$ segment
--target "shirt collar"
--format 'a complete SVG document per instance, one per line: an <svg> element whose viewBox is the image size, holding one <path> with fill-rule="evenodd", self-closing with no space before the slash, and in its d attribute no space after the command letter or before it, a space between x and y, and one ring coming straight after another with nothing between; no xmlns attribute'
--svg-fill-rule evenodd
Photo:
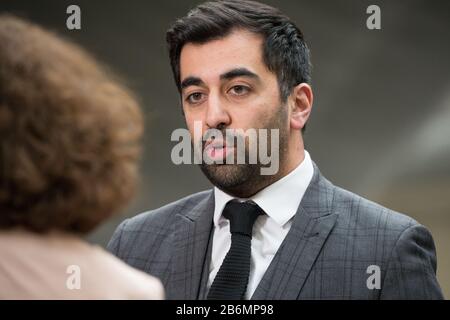
<svg viewBox="0 0 450 320"><path fill-rule="evenodd" d="M305 192L312 178L314 169L312 163L309 153L305 149L305 156L302 162L292 171L287 175L260 191L256 194L248 199L238 199L243 201L248 200L252 200L262 208L266 214L276 222L281 227L285 225L296 213ZM214 190L215 201L214 222L215 227L219 227L219 223L221 219L223 210L227 202L236 198L215 187Z"/></svg>

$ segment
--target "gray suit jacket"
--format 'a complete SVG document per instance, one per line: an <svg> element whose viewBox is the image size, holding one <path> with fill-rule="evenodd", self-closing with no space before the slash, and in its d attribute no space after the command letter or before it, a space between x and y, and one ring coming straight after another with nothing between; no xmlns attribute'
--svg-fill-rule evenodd
<svg viewBox="0 0 450 320"><path fill-rule="evenodd" d="M390 210L333 185L322 176L315 164L314 174L294 218L292 226L253 295L252 299L439 299L443 296L436 278L436 257L433 239L428 230L411 218ZM206 286L208 275L213 230L214 192L210 190L192 195L158 209L143 213L121 223L108 245L108 249L131 266L158 277L163 281L168 299L205 299L207 292Z"/></svg>

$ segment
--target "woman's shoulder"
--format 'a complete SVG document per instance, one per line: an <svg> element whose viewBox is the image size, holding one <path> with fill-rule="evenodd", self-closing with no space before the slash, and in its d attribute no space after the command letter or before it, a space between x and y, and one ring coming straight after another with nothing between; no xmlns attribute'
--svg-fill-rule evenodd
<svg viewBox="0 0 450 320"><path fill-rule="evenodd" d="M74 235L55 232L50 234L38 234L20 230L13 230L9 231L0 231L0 255L5 258L0 261L0 269L5 271L11 291L16 293L10 298L41 299L164 299L164 291L161 282L156 278L129 266L99 246L91 244ZM26 289L21 284L25 276L27 280ZM4 276L0 270L0 280Z"/></svg>
<svg viewBox="0 0 450 320"><path fill-rule="evenodd" d="M164 289L160 280L140 270L133 268L101 247L97 246L92 246L95 250L97 259L98 260L97 264L102 266L103 271L99 270L99 276L106 278L111 286L116 286L120 288L120 293L124 297L116 297L119 299L164 299Z"/></svg>

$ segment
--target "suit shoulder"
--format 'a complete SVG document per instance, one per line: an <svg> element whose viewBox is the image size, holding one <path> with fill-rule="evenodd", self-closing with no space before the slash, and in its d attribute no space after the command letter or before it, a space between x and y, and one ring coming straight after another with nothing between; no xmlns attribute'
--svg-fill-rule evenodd
<svg viewBox="0 0 450 320"><path fill-rule="evenodd" d="M212 194L212 190L206 190L185 197L165 205L159 208L144 212L126 220L126 224L124 227L124 231L128 231L150 227L153 228L163 228L171 225L172 222L175 217L176 213L183 212L188 212L196 205Z"/></svg>
<svg viewBox="0 0 450 320"><path fill-rule="evenodd" d="M335 186L334 201L334 211L338 212L342 224L355 226L356 228L373 229L384 228L395 233L399 232L400 233L412 226L420 225L416 220L403 213L397 212L386 207L347 190Z"/></svg>
<svg viewBox="0 0 450 320"><path fill-rule="evenodd" d="M142 262L149 257L152 257L155 253L153 249L163 247L164 243L170 242L174 233L174 229L177 213L189 213L193 207L208 197L212 191L210 190L197 193L168 204L162 207L139 214L131 218L125 220L118 226L111 239L108 245L108 250L119 257L136 267L139 267ZM136 243L140 244L144 243L147 245L136 245ZM130 256L136 257L133 260ZM157 244L157 246L152 246L152 244Z"/></svg>

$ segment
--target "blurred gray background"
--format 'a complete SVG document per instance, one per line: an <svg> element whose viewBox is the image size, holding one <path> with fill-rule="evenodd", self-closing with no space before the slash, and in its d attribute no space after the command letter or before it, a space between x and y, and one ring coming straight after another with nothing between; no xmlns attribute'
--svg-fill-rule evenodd
<svg viewBox="0 0 450 320"><path fill-rule="evenodd" d="M314 100L313 113L306 132L306 148L325 176L334 183L395 210L409 215L428 227L434 236L438 254L438 276L446 298L450 296L450 157L450 1L367 1L363 0L317 1L264 1L276 6L289 15L303 31L312 51ZM140 98L146 117L145 152L142 162L140 192L122 215L114 217L88 236L88 241L105 246L117 224L126 217L157 207L197 191L211 187L195 165L174 166L170 158L170 152L175 143L170 141L170 132L185 125L181 112L165 49L165 31L176 18L182 16L200 1L62 1L0 0L0 11L7 11L41 24L79 43L123 77ZM82 14L82 30L71 31L66 28L66 8L71 4L80 5ZM381 30L367 30L366 25L366 9L371 3L381 7Z"/></svg>

